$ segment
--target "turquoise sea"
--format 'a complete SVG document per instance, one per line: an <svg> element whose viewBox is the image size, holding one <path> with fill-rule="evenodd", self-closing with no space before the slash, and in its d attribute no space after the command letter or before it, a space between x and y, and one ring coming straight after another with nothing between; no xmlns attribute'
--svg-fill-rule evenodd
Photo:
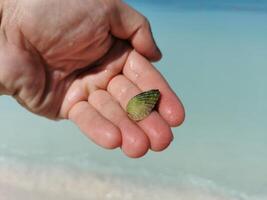
<svg viewBox="0 0 267 200"><path fill-rule="evenodd" d="M159 153L151 152L142 159L128 159L119 150L111 151L101 149L88 140L74 125L67 121L55 122L28 113L9 97L0 96L0 200L137 200L267 200L267 50L267 2L262 0L203 1L147 0L128 0L129 3L149 18L156 39L164 54L163 60L156 65L183 101L187 115L185 123L180 127L174 129L175 140L166 151Z"/></svg>

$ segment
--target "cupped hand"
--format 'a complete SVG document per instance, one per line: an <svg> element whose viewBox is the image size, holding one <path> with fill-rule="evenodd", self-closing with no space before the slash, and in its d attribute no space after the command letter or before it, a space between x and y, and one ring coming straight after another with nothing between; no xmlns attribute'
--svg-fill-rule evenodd
<svg viewBox="0 0 267 200"><path fill-rule="evenodd" d="M148 60L152 61L159 60L161 55L153 39L148 22L144 17L121 1L115 0L80 0L76 1L70 0L26 0L14 1L4 0L1 6L2 14L0 36L0 82L5 94L12 95L19 103L32 112L53 119L69 119L76 123L85 134L100 146L110 149L121 147L124 153L130 157L139 157L145 154L149 148L155 151L163 150L168 146L172 139L171 127L181 124L184 118L184 109L179 100L161 75ZM161 97L158 110L151 113L149 117L137 123L130 120L125 111L126 105L130 98L141 92L150 89L160 89Z"/></svg>

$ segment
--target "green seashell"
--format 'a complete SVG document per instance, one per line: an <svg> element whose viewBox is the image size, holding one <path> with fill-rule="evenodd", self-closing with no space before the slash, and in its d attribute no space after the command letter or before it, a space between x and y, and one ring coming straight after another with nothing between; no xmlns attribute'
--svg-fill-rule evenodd
<svg viewBox="0 0 267 200"><path fill-rule="evenodd" d="M130 118L135 121L139 121L145 118L151 113L158 101L160 96L160 91L156 89L154 89L144 92L143 92L135 96L129 101L127 106L126 109L127 112L129 117Z"/></svg>

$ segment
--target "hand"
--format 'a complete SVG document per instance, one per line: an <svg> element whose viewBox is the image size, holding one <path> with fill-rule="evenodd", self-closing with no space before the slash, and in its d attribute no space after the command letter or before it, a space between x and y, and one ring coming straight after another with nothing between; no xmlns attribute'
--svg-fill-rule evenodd
<svg viewBox="0 0 267 200"><path fill-rule="evenodd" d="M119 0L80 0L76 1L70 0L26 0L14 1L4 0L1 5L2 15L0 35L0 82L6 94L12 95L23 106L32 112L53 119L69 119L76 123L84 133L96 143L105 148L112 149L120 146L128 157L139 157L145 154L149 148L156 151L162 150L168 146L172 139L171 127L181 124L184 118L184 111L181 103L160 74L150 63L148 59L152 61L159 60L161 55L153 40L147 20L134 10ZM130 120L124 110L127 103L130 98L141 91L146 90L156 88L161 91L161 98L158 112L154 111L149 117L137 123Z"/></svg>

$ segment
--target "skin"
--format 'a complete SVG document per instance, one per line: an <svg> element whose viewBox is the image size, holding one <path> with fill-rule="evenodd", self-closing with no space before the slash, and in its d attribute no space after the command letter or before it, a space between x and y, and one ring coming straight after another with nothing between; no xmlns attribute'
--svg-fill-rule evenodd
<svg viewBox="0 0 267 200"><path fill-rule="evenodd" d="M66 119L73 121L92 141L105 148L110 149L120 147L127 156L134 158L143 156L148 150L161 151L169 145L173 138L171 127L180 125L184 119L184 109L178 98L161 75L150 62L160 60L161 54L153 39L147 19L139 13L121 1L117 0L17 0L0 0L1 16L0 43L0 93L13 96L20 104L33 113L55 120ZM125 111L127 103L134 95L150 89L159 89L161 93L161 98L158 109L145 119L137 123L130 120Z"/></svg>

